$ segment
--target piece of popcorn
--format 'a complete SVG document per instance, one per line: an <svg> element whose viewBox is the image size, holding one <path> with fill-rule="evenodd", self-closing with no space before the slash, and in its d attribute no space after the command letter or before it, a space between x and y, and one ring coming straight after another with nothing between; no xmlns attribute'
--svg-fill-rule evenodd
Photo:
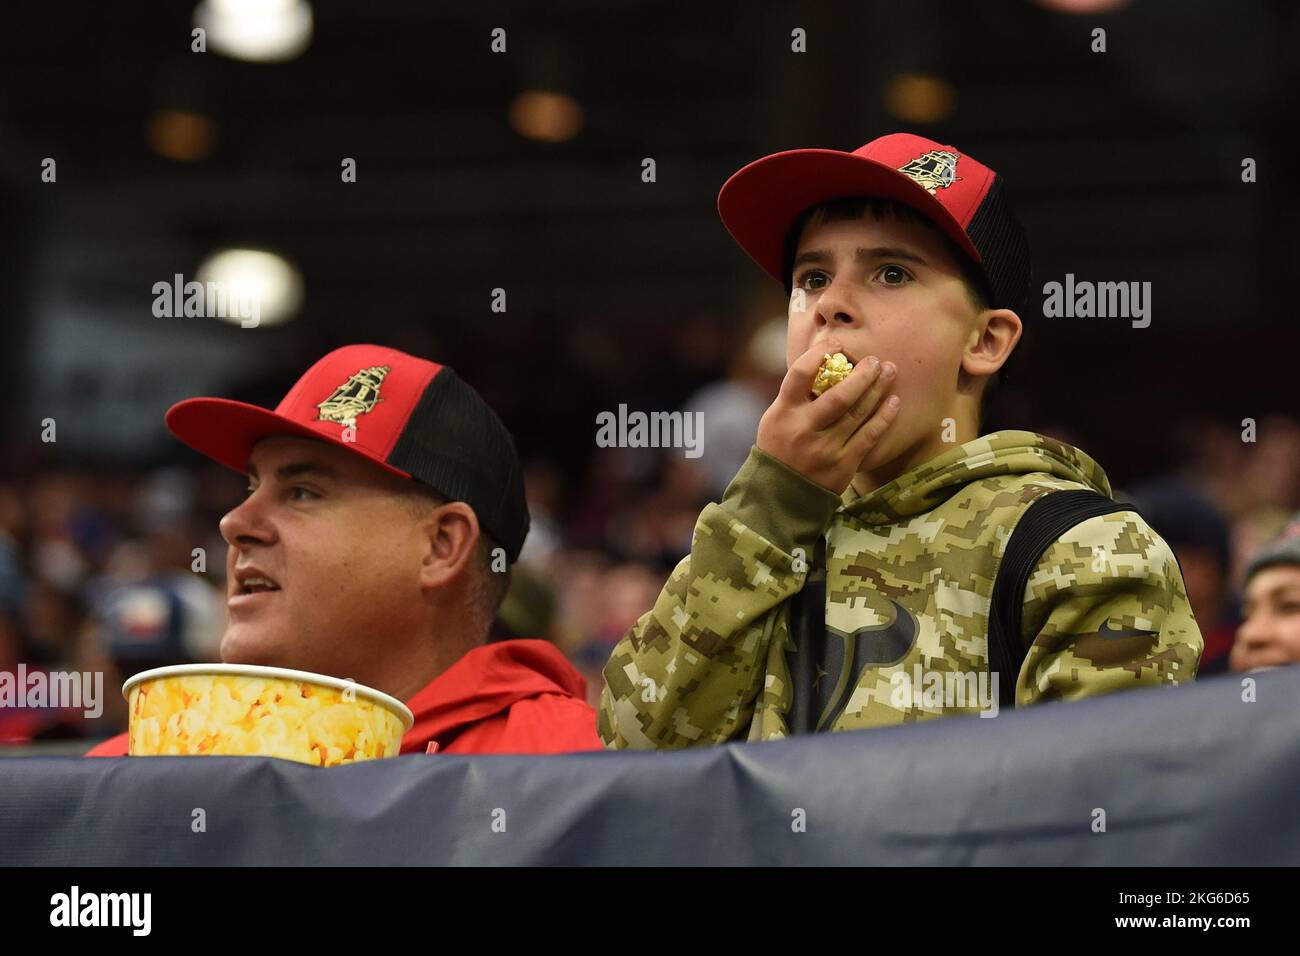
<svg viewBox="0 0 1300 956"><path fill-rule="evenodd" d="M841 351L833 354L826 354L817 371L812 387L812 391L819 396L833 386L841 382L848 377L854 366Z"/></svg>

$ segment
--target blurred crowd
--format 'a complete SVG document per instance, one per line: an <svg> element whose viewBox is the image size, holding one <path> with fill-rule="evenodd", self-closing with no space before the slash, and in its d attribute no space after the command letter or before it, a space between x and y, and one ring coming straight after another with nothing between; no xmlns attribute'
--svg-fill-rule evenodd
<svg viewBox="0 0 1300 956"><path fill-rule="evenodd" d="M43 708L0 707L0 744L72 738L103 738L126 727L125 705L118 690L125 677L152 666L217 660L223 627L226 547L217 530L219 518L241 498L244 480L225 468L190 461L144 470L39 465L28 470L11 463L0 484L0 672L17 668L104 673L104 711L99 718ZM613 645L654 602L673 565L688 551L694 523L704 504L717 499L751 448L759 419L779 387L785 367L783 322L760 324L723 376L694 386L679 410L702 413L705 454L691 459L679 449L593 448L577 481L570 462L544 452L546 444L521 440L533 527L495 627L496 637L541 637L555 642L587 676L590 700L598 700L603 666ZM1164 471L1116 487L1116 497L1131 501L1176 552L1205 644L1200 674L1216 674L1232 667L1231 649L1242 622L1242 574L1250 557L1300 509L1300 420L1277 415L1255 423L1254 441L1244 440L1240 422L1206 422L1186 426L1178 438L1184 453ZM1091 449L1067 428L1026 421L1021 426Z"/></svg>

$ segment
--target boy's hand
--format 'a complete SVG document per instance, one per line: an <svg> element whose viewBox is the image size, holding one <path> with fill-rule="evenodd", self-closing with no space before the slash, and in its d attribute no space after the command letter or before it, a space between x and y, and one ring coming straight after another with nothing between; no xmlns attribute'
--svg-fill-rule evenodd
<svg viewBox="0 0 1300 956"><path fill-rule="evenodd" d="M824 355L840 350L840 343L834 339L814 345L790 366L778 395L759 423L756 446L821 486L842 495L865 457L873 450L897 414L899 399L896 395L882 403L883 396L893 382L895 367L870 355L858 363L848 377L815 399L810 388Z"/></svg>

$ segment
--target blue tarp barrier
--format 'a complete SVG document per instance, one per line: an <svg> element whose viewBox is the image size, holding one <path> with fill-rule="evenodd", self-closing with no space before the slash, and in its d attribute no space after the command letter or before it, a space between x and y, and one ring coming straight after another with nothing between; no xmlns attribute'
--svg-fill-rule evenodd
<svg viewBox="0 0 1300 956"><path fill-rule="evenodd" d="M1246 703L1240 675L1210 678L1186 687L1153 689L1003 713L994 719L954 718L900 727L661 754L603 753L540 757L411 756L324 770L265 758L20 758L0 760L0 864L67 866L180 865L710 864L955 865L1235 865L1300 863L1300 666L1254 674L1256 701Z"/></svg>

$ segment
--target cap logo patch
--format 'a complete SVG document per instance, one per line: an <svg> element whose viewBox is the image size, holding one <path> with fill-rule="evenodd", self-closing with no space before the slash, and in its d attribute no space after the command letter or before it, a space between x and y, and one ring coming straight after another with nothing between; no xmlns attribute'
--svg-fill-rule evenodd
<svg viewBox="0 0 1300 956"><path fill-rule="evenodd" d="M316 406L319 410L318 420L339 423L347 427L355 427L357 415L371 412L377 403L383 400L378 392L384 378L392 370L389 365L362 368L336 388L330 396Z"/></svg>
<svg viewBox="0 0 1300 956"><path fill-rule="evenodd" d="M955 152L947 150L931 150L902 166L898 169L934 196L937 188L945 188L962 179L956 175L956 165L960 155Z"/></svg>

